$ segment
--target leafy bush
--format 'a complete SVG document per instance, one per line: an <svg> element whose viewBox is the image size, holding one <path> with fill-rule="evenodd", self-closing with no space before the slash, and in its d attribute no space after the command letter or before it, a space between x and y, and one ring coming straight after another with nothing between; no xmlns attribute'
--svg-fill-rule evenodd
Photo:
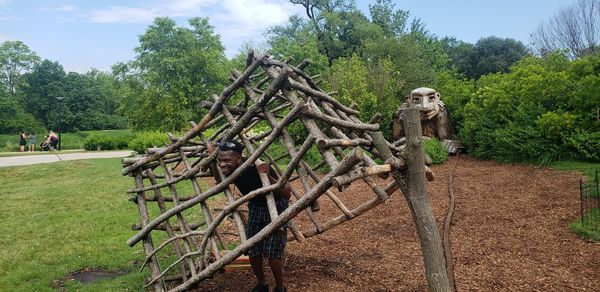
<svg viewBox="0 0 600 292"><path fill-rule="evenodd" d="M527 57L511 68L510 73L486 75L476 81L476 90L464 108L464 123L459 135L474 156L508 162L534 162L546 164L554 160L569 159L600 161L600 124L596 120L595 113L600 103L600 79L594 66L600 63L600 56L593 56L572 61L564 56L550 54L541 58L535 57Z"/></svg>
<svg viewBox="0 0 600 292"><path fill-rule="evenodd" d="M536 121L537 127L539 128L541 133L550 139L559 140L564 133L568 133L574 130L576 118L576 116L572 114L568 113L562 113L548 112L541 115Z"/></svg>
<svg viewBox="0 0 600 292"><path fill-rule="evenodd" d="M84 141L84 149L89 150L87 151L104 150L111 150L115 147L112 140L107 134L103 133L96 133L89 135Z"/></svg>
<svg viewBox="0 0 600 292"><path fill-rule="evenodd" d="M164 133L156 131L149 131L145 132L141 132L137 133L133 139L128 143L129 148L139 153L145 153L147 148L158 147L162 147L168 144L169 142L168 136Z"/></svg>
<svg viewBox="0 0 600 292"><path fill-rule="evenodd" d="M565 138L565 145L569 153L573 154L573 159L583 160L600 161L600 132L591 132L580 130Z"/></svg>
<svg viewBox="0 0 600 292"><path fill-rule="evenodd" d="M434 164L441 164L447 160L448 158L448 153L441 142L436 139L427 139L424 143L424 149L427 155L431 157L433 165Z"/></svg>
<svg viewBox="0 0 600 292"><path fill-rule="evenodd" d="M133 136L130 131L119 130L121 131L111 131L93 132L88 135L87 136L84 141L84 148L87 150L103 150L124 149L128 148L128 143L132 140Z"/></svg>
<svg viewBox="0 0 600 292"><path fill-rule="evenodd" d="M86 137L83 144L84 148L89 151L101 150L105 150L126 149L131 138L131 135L121 135L111 136L106 133L101 132L97 133L93 133Z"/></svg>

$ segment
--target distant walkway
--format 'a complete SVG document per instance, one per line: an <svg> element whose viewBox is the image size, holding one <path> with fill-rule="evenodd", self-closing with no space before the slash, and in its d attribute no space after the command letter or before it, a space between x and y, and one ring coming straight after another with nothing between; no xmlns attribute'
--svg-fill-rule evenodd
<svg viewBox="0 0 600 292"><path fill-rule="evenodd" d="M134 151L128 150L124 151L106 151L92 152L70 153L58 153L54 154L52 153L36 155L28 155L16 156L0 157L0 167L16 166L37 164L42 163L50 163L65 160L79 160L84 159L107 158L126 157L131 155Z"/></svg>

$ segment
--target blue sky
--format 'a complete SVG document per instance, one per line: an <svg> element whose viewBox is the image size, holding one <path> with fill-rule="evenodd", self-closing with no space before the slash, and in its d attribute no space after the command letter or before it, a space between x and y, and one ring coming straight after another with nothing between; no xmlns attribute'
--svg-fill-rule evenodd
<svg viewBox="0 0 600 292"><path fill-rule="evenodd" d="M167 1L149 0L142 1L94 0L83 1L65 0L0 0L0 42L7 40L21 40L41 57L59 62L66 70L84 73L93 67L102 70L109 70L112 64L134 58L133 50L138 44L138 37L157 16L171 16L181 25L185 25L188 18L196 16L210 16L210 21L219 35L230 57L236 54L245 42L259 43L263 38L263 34L267 27L285 22L290 15L303 13L301 7L292 5L286 0L171 0ZM526 44L530 43L529 36L541 22L550 18L561 8L574 4L576 0L392 0L398 9L408 10L412 17L420 18L431 33L440 36L453 36L460 40L472 43L483 37L492 36L517 39ZM358 7L368 15L368 0L357 0Z"/></svg>

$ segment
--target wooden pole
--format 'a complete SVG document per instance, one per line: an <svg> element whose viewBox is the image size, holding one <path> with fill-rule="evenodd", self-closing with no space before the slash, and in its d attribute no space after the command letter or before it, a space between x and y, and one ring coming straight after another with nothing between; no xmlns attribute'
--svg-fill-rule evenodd
<svg viewBox="0 0 600 292"><path fill-rule="evenodd" d="M426 188L425 165L425 155L421 138L421 128L419 115L420 111L415 108L409 108L405 113L404 117L407 141L407 148L409 153L407 162L408 166L407 189L404 193L410 207L420 240L425 265L425 269L429 291L452 291L452 288L448 280L441 240L430 203Z"/></svg>

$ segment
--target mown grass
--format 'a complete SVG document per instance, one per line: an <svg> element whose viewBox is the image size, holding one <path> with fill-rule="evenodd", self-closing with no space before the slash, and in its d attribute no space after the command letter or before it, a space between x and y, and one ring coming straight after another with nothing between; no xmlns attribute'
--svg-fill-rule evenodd
<svg viewBox="0 0 600 292"><path fill-rule="evenodd" d="M95 159L93 160L69 161L29 166L4 168L0 169L0 182L2 186L0 210L3 219L0 227L0 291L51 291L55 280L63 279L71 272L88 267L113 271L134 271L116 278L91 284L85 284L68 280L64 281L65 288L69 291L112 291L139 290L147 273L137 273L138 262L144 258L140 245L131 248L126 245L126 240L134 234L130 229L131 224L139 221L136 205L128 201L125 191L133 186L133 180L120 174L121 167L119 159Z"/></svg>
<svg viewBox="0 0 600 292"><path fill-rule="evenodd" d="M597 240L595 241L600 241L600 215L597 209L593 209L584 216L584 222L579 218L571 223L569 225L569 229L583 238ZM559 162L555 162L551 167L558 170L578 170L586 176L588 181L595 181L596 171L600 171L600 164L596 163L571 161L561 161ZM573 183L578 185L578 181Z"/></svg>
<svg viewBox="0 0 600 292"><path fill-rule="evenodd" d="M83 131L68 133L61 133L61 140L62 138L61 147L63 149L83 149L83 143L87 136L93 133L105 133L110 136L132 135L133 134L132 130L126 129L124 130L109 130L87 131ZM12 152L19 151L19 134L0 134L0 151L5 152ZM48 133L36 133L36 150L39 151L39 145Z"/></svg>
<svg viewBox="0 0 600 292"><path fill-rule="evenodd" d="M595 176L595 172L597 169L600 173L600 163L583 162L575 161L559 161L552 163L551 168L559 170L574 170L582 172L585 176L591 179Z"/></svg>
<svg viewBox="0 0 600 292"><path fill-rule="evenodd" d="M587 239L591 239L596 241L600 241L600 213L597 208L593 208L584 217L583 222L579 219L569 224L569 229L583 238Z"/></svg>

